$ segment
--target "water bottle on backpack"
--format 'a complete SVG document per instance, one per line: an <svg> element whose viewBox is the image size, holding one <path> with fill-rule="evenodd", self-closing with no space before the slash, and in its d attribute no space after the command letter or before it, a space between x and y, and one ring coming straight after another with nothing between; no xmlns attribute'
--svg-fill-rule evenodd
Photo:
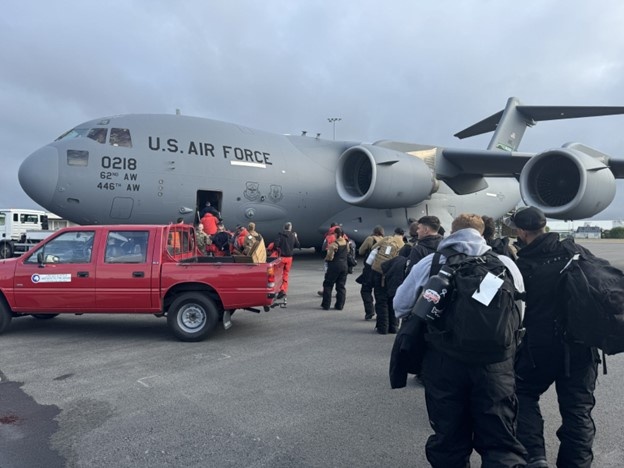
<svg viewBox="0 0 624 468"><path fill-rule="evenodd" d="M451 293L450 287L454 271L449 265L443 265L438 274L431 276L423 288L422 292L413 309L412 313L421 319L431 322L435 322L440 317L443 312L446 301Z"/></svg>

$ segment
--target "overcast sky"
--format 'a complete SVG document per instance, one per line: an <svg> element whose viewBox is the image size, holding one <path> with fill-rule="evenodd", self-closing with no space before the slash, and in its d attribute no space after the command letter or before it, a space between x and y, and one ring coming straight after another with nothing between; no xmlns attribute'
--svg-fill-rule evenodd
<svg viewBox="0 0 624 468"><path fill-rule="evenodd" d="M109 115L127 113L174 113L179 108L183 114L234 122L271 132L299 134L303 129L332 139L331 116L343 119L336 124L336 138L369 142L386 139L459 147L487 147L490 135L459 141L451 135L501 109L510 95L529 105L624 105L624 3L620 0L526 0L522 2L499 0L345 0L228 0L149 0L97 1L3 0L0 21L0 207L37 207L20 188L16 174L23 158L81 122ZM543 122L526 132L520 151L540 151L578 140L614 156L624 156L624 115L557 122ZM607 219L624 218L621 201L617 210L608 209ZM624 198L623 186L618 186L618 200Z"/></svg>

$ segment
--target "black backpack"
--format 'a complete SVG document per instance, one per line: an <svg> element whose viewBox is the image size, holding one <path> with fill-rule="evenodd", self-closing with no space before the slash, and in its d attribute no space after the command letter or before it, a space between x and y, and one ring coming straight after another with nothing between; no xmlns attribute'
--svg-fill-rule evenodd
<svg viewBox="0 0 624 468"><path fill-rule="evenodd" d="M225 252L229 253L229 247L233 239L232 234L226 231L223 231L216 233L212 236L212 240L215 245L219 251Z"/></svg>
<svg viewBox="0 0 624 468"><path fill-rule="evenodd" d="M608 261L595 256L585 249L581 248L568 238L560 243L570 255L570 260L562 270L557 286L557 297L561 298L558 324L567 340L598 348L608 355L616 354L624 351L624 272L610 265Z"/></svg>
<svg viewBox="0 0 624 468"><path fill-rule="evenodd" d="M504 237L502 238L494 238L489 241L488 242L494 253L507 256L508 257L515 261L518 259L516 253L510 244L510 241L508 237Z"/></svg>
<svg viewBox="0 0 624 468"><path fill-rule="evenodd" d="M498 257L490 251L480 256L469 256L450 249L443 249L433 255L431 274L436 274L440 269L439 257L443 254L447 259L447 263L454 271L450 284L450 294L445 301L444 308L440 318L428 326L427 341L440 350L446 352L459 360L466 362L483 364L499 362L509 358L513 355L523 334L521 312L516 301L516 290L511 273ZM502 283L487 306L472 296L480 290L482 282L488 273L502 279Z"/></svg>

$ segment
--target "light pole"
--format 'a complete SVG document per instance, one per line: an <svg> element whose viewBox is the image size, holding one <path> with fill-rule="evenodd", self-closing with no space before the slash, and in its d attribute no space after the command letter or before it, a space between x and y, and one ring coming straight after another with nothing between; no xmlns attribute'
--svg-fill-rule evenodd
<svg viewBox="0 0 624 468"><path fill-rule="evenodd" d="M335 141L336 133L336 129L335 131L336 126L336 122L343 120L340 118L335 117L331 118L327 118L328 122L332 123L333 127L333 138Z"/></svg>

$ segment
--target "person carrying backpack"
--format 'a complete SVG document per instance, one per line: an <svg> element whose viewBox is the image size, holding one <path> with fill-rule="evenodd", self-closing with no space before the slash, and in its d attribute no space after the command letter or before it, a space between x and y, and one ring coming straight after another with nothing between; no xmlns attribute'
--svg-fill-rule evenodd
<svg viewBox="0 0 624 468"><path fill-rule="evenodd" d="M346 298L346 283L348 271L348 267L347 258L349 246L348 242L345 238L343 231L339 226L334 231L336 239L328 245L325 260L327 263L327 270L324 277L321 308L328 311L331 305L332 291L335 285L336 293L336 300L334 306L335 310L342 310L344 306Z"/></svg>
<svg viewBox="0 0 624 468"><path fill-rule="evenodd" d="M404 244L403 236L405 232L401 227L395 228L393 236L386 236L373 246L372 251L376 251L375 257L371 265L371 275L375 304L376 322L375 331L379 334L385 335L389 333L393 334L397 332L397 324L392 305L392 299L386 286L383 268L384 263L396 257Z"/></svg>
<svg viewBox="0 0 624 468"><path fill-rule="evenodd" d="M487 243L495 253L505 255L516 261L517 259L517 249L510 241L509 237L495 237L496 229L495 220L491 217L484 215L482 217L485 227L483 235Z"/></svg>
<svg viewBox="0 0 624 468"><path fill-rule="evenodd" d="M545 232L546 220L543 212L533 206L518 211L506 221L507 225L517 230L517 237L525 245L518 253L517 265L523 275L526 287L526 315L525 319L526 335L518 353L516 362L517 388L516 392L519 400L518 437L528 451L528 466L535 468L548 467L543 432L543 420L539 405L540 396L555 382L562 423L557 433L560 443L557 459L557 466L568 467L590 467L593 459L592 447L595 434L595 427L591 414L595 404L594 393L600 359L597 350L581 343L565 341L557 321L560 307L566 300L555 293L561 272L571 257L557 234ZM576 244L579 250L587 255L594 256L586 249Z"/></svg>
<svg viewBox="0 0 624 468"><path fill-rule="evenodd" d="M208 252L215 256L221 257L222 256L230 256L231 254L230 249L233 237L232 233L229 231L227 231L223 223L219 223L216 228L218 228L217 233L212 236L212 243L209 247Z"/></svg>
<svg viewBox="0 0 624 468"><path fill-rule="evenodd" d="M443 237L439 232L441 224L439 218L435 216L424 216L417 220L417 241L409 251L405 272L406 276L410 272L414 265L418 263L423 258L436 250Z"/></svg>
<svg viewBox="0 0 624 468"><path fill-rule="evenodd" d="M250 241L250 246L246 254L252 257L254 263L265 263L267 258L266 246L263 238L261 234L256 231L256 226L254 222L249 222L247 228L248 233L251 237Z"/></svg>
<svg viewBox="0 0 624 468"><path fill-rule="evenodd" d="M452 233L440 242L437 253L430 254L417 263L397 291L393 303L396 316L406 320L405 325L409 325L411 320L421 320L413 314L422 288L429 283L431 275L441 268L454 272L449 290L444 290L445 302L440 318L433 321L426 320L425 345L422 372L428 416L434 433L427 439L426 456L431 466L440 468L469 466L471 453L474 448L481 456L483 466L526 466L526 451L516 436L515 427L517 412L514 367L515 350L521 334L521 307L516 301L516 291L523 291L523 282L519 271L511 259L493 254L482 236L484 225L480 216L475 214L460 214L452 223Z"/></svg>
<svg viewBox="0 0 624 468"><path fill-rule="evenodd" d="M375 315L372 279L372 270L370 265L366 261L374 245L380 241L384 236L384 230L382 226L378 225L373 228L372 234L367 237L360 246L358 253L363 257L364 261L363 269L361 274L355 281L361 285L360 294L363 302L365 315L365 320L372 320Z"/></svg>

